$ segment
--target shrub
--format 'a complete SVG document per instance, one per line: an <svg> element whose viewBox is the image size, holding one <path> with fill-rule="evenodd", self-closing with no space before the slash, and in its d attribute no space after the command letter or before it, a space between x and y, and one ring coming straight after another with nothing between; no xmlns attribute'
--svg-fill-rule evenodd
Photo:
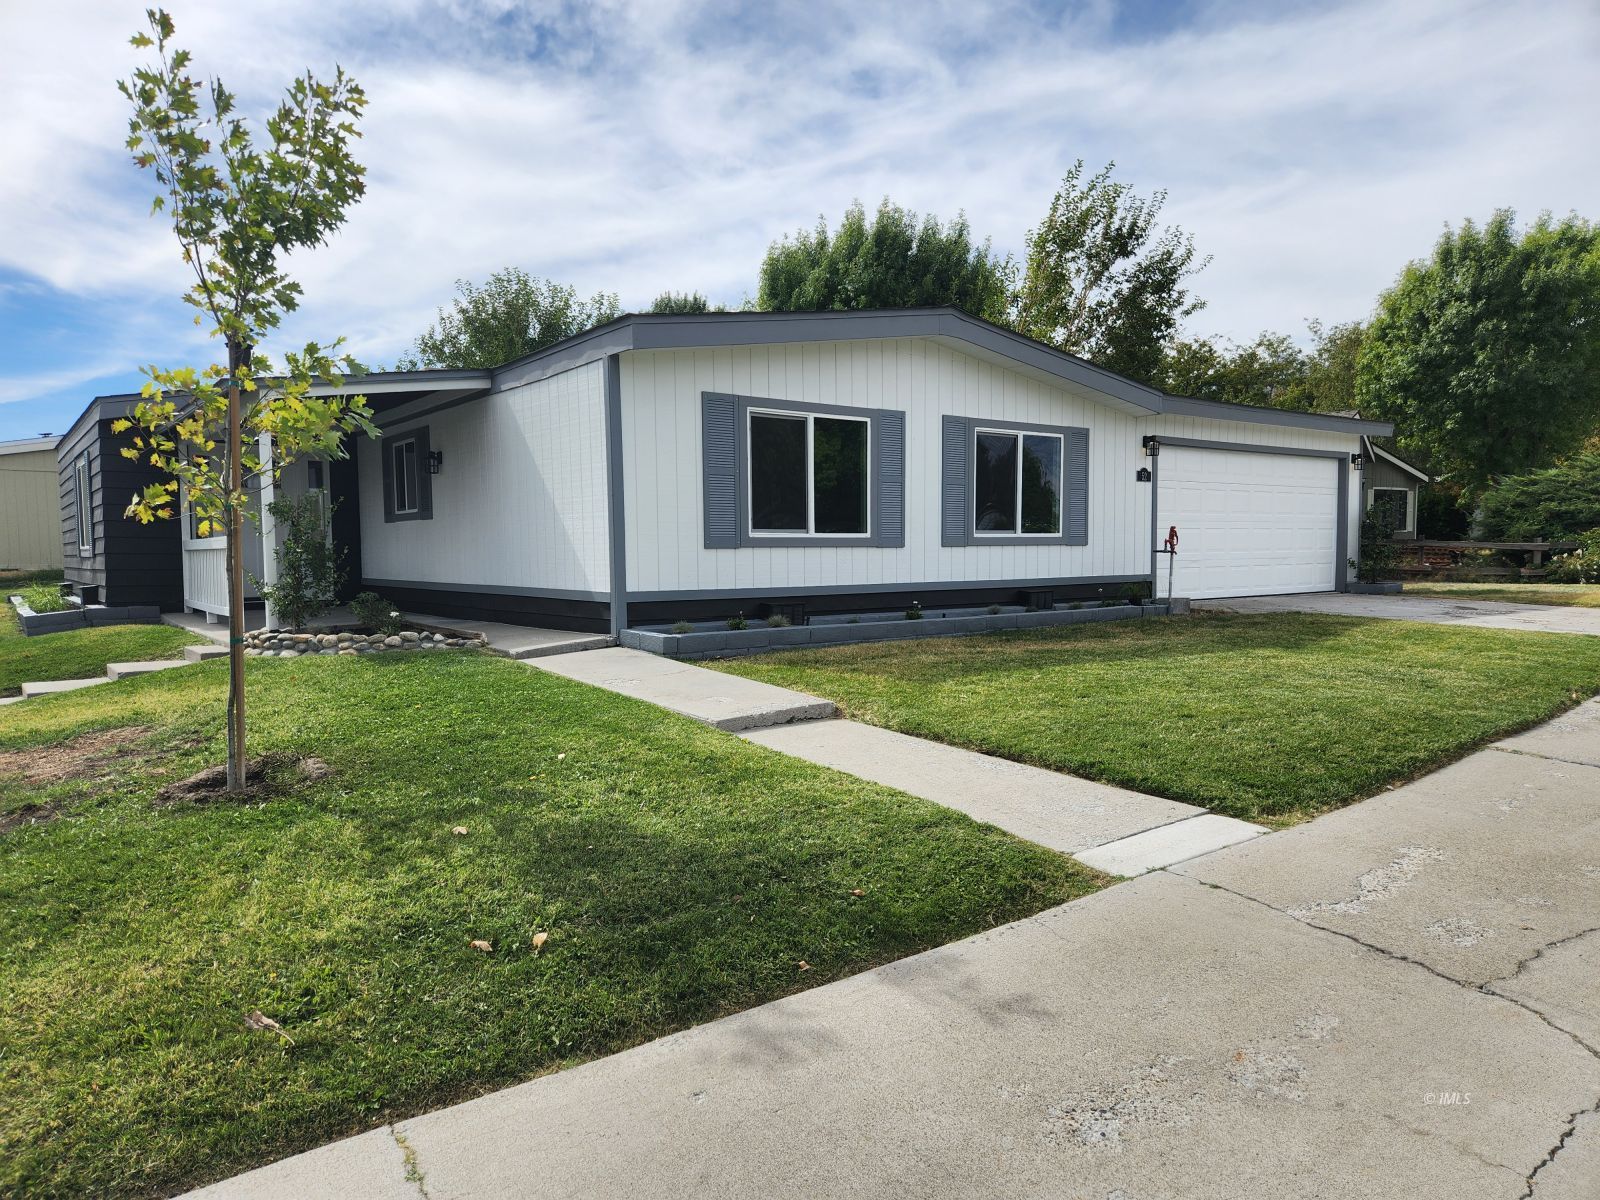
<svg viewBox="0 0 1600 1200"><path fill-rule="evenodd" d="M906 610L905 615L905 620L920 620L924 616L919 601L913 601L911 607Z"/></svg>
<svg viewBox="0 0 1600 1200"><path fill-rule="evenodd" d="M1571 552L1553 557L1550 561L1545 579L1550 582L1563 583L1600 583L1600 528L1594 528L1578 535L1579 548Z"/></svg>
<svg viewBox="0 0 1600 1200"><path fill-rule="evenodd" d="M996 615L1000 614L1002 610L1000 605L994 604L987 607L987 611L989 615Z"/></svg>
<svg viewBox="0 0 1600 1200"><path fill-rule="evenodd" d="M1600 451L1577 454L1559 465L1500 480L1481 497L1479 513L1480 534L1487 540L1514 541L1567 540L1600 526Z"/></svg>
<svg viewBox="0 0 1600 1200"><path fill-rule="evenodd" d="M36 613L47 613L67 610L71 606L63 596L59 585L40 584L21 589L19 593L26 605Z"/></svg>
<svg viewBox="0 0 1600 1200"><path fill-rule="evenodd" d="M744 630L748 628L748 621L744 618L742 611L727 620L726 625L729 630L736 631Z"/></svg>
<svg viewBox="0 0 1600 1200"><path fill-rule="evenodd" d="M765 622L769 628L780 628L789 627L791 623L790 619L786 616L780 613L775 613L768 617Z"/></svg>
<svg viewBox="0 0 1600 1200"><path fill-rule="evenodd" d="M404 624L400 613L392 602L371 591L366 591L357 595L350 603L352 613L360 624L377 632L387 635L398 633Z"/></svg>
<svg viewBox="0 0 1600 1200"><path fill-rule="evenodd" d="M318 494L276 499L267 508L278 525L287 529L282 542L273 552L277 567L277 581L271 584L255 581L259 592L277 614L281 627L302 630L308 622L336 604L345 577L341 552L334 547L328 535L325 510Z"/></svg>
<svg viewBox="0 0 1600 1200"><path fill-rule="evenodd" d="M1374 505L1363 513L1359 531L1360 543L1359 558L1350 562L1357 572L1357 579L1363 583L1376 583L1393 573L1399 553L1389 530L1384 511L1380 506Z"/></svg>
<svg viewBox="0 0 1600 1200"><path fill-rule="evenodd" d="M688 634L694 632L694 626L688 621L681 620L674 623L671 627L671 633L679 635Z"/></svg>

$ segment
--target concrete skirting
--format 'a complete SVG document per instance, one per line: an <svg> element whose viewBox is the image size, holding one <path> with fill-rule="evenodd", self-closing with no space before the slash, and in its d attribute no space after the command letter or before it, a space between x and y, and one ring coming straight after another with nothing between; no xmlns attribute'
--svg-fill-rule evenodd
<svg viewBox="0 0 1600 1200"><path fill-rule="evenodd" d="M1398 581L1390 581L1371 583L1352 581L1348 585L1348 591L1353 594L1364 595L1397 595L1402 593L1403 584Z"/></svg>
<svg viewBox="0 0 1600 1200"><path fill-rule="evenodd" d="M960 636L1005 630L1023 629L1168 615L1166 603L1089 608L951 616L926 616L920 619L864 619L857 623L829 621L800 626L770 627L757 623L743 630L701 631L677 634L657 630L631 629L621 632L622 646L679 659L723 658L771 650L918 638Z"/></svg>

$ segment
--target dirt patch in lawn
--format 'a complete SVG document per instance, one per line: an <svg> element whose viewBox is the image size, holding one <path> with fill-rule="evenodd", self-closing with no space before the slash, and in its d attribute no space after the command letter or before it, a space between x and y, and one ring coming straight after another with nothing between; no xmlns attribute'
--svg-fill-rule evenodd
<svg viewBox="0 0 1600 1200"><path fill-rule="evenodd" d="M120 757L122 749L149 736L153 730L146 726L130 726L86 733L56 744L0 753L0 776L15 776L30 784L51 784L92 778L112 761Z"/></svg>
<svg viewBox="0 0 1600 1200"><path fill-rule="evenodd" d="M267 754L246 760L245 785L242 791L231 795L226 791L227 779L226 764L217 764L206 768L185 779L168 784L158 792L156 803L163 806L186 802L202 804L223 801L241 803L259 800L295 784L318 781L332 773L326 762L316 757L297 757L285 754Z"/></svg>
<svg viewBox="0 0 1600 1200"><path fill-rule="evenodd" d="M61 816L62 806L56 803L45 804L29 803L16 810L0 815L0 836L7 835L19 828L50 822Z"/></svg>

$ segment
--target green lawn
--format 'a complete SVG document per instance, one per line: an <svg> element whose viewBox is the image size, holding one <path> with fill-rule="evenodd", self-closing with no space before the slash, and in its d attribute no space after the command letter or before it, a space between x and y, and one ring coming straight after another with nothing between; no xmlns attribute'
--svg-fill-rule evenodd
<svg viewBox="0 0 1600 1200"><path fill-rule="evenodd" d="M1590 607L1600 608L1600 585L1524 583L1483 584L1473 583L1431 582L1417 583L1405 582L1403 595L1456 599L1481 600L1512 603Z"/></svg>
<svg viewBox="0 0 1600 1200"><path fill-rule="evenodd" d="M21 634L13 607L0 597L0 696L17 695L23 682L88 678L105 674L107 662L127 662L179 657L184 646L201 640L183 630L165 625L126 625L93 627L27 637Z"/></svg>
<svg viewBox="0 0 1600 1200"><path fill-rule="evenodd" d="M791 652L727 660L721 669L831 698L858 720L1196 804L1230 815L1285 823L1342 804L1447 762L1488 739L1534 723L1600 689L1600 638L1469 629L1303 614L1238 615L1202 614L1189 618L1153 619L1015 633Z"/></svg>
<svg viewBox="0 0 1600 1200"><path fill-rule="evenodd" d="M147 1195L196 1185L344 1135L600 1055L1008 921L1096 889L1107 881L1069 860L930 804L777 754L638 703L485 655L446 653L248 663L252 750L321 756L333 772L247 804L154 803L160 785L220 760L225 663L213 663L0 709L0 814L30 805L61 806L59 818L0 833L0 1196ZM42 783L15 772L61 772L78 734L132 726L84 757L73 778ZM255 1009L280 1023L293 1043L244 1022ZM530 950L535 931L549 932L541 954Z"/></svg>

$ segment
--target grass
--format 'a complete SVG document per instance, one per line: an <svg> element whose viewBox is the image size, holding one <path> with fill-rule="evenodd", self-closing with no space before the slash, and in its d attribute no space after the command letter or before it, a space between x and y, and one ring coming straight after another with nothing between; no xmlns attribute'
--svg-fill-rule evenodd
<svg viewBox="0 0 1600 1200"><path fill-rule="evenodd" d="M1570 606L1600 608L1600 585L1535 583L1515 583L1491 584L1440 582L1405 582L1404 595L1452 599L1477 600L1511 603Z"/></svg>
<svg viewBox="0 0 1600 1200"><path fill-rule="evenodd" d="M165 625L124 625L91 627L25 637L21 633L13 606L0 600L0 696L17 695L23 682L89 678L105 674L107 662L129 662L178 657L183 647L201 640L183 630Z"/></svg>
<svg viewBox="0 0 1600 1200"><path fill-rule="evenodd" d="M71 606L62 594L58 584L38 584L20 588L19 593L22 600L34 613L46 613L64 611Z"/></svg>
<svg viewBox="0 0 1600 1200"><path fill-rule="evenodd" d="M1260 615L1207 614L949 639L888 643L753 656L717 664L721 669L831 698L858 720L1195 804L1242 818L1288 823L1361 797L1450 761L1487 740L1539 721L1600 689L1600 638L1453 628L1393 621L1289 613Z"/></svg>
<svg viewBox="0 0 1600 1200"><path fill-rule="evenodd" d="M84 764L78 778L42 784L0 774L0 810L58 805L60 817L0 835L0 1195L149 1195L187 1188L385 1122L606 1053L1035 912L1103 886L1104 876L945 809L751 745L647 706L486 655L445 653L352 659L250 660L248 674L252 751L321 756L333 773L239 805L152 802L159 786L221 759L224 663L212 663L0 709L0 751L39 764L41 748L90 731L134 725L133 741ZM244 1022L256 1009L280 1023L293 1042ZM535 930L550 934L537 957L529 948Z"/></svg>

